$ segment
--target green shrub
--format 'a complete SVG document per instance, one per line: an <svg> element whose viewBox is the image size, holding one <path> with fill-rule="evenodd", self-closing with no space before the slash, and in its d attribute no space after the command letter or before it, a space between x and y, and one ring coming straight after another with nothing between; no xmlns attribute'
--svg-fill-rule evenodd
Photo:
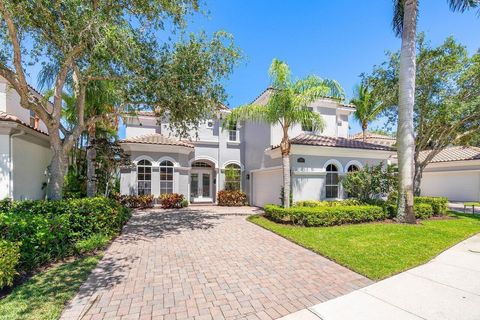
<svg viewBox="0 0 480 320"><path fill-rule="evenodd" d="M169 194L163 194L159 197L160 199L160 203L162 208L166 209L177 208L181 208L182 206L183 201L185 200L183 194L171 193L167 193Z"/></svg>
<svg viewBox="0 0 480 320"><path fill-rule="evenodd" d="M0 288L7 286L12 286L14 277L17 273L15 268L18 263L20 257L19 248L19 244L10 241L0 240Z"/></svg>
<svg viewBox="0 0 480 320"><path fill-rule="evenodd" d="M432 205L431 205L427 203L415 203L414 205L414 209L415 217L418 219L426 219L432 217L434 213L433 210Z"/></svg>
<svg viewBox="0 0 480 320"><path fill-rule="evenodd" d="M180 204L182 208L188 207L189 203L187 199L183 199L181 202L181 204Z"/></svg>
<svg viewBox="0 0 480 320"><path fill-rule="evenodd" d="M75 243L75 249L77 253L85 253L94 251L100 249L104 248L108 243L110 241L111 237L101 234L94 234L89 237L85 239L80 240Z"/></svg>
<svg viewBox="0 0 480 320"><path fill-rule="evenodd" d="M71 255L75 253L75 245L78 241L90 238L96 234L102 234L106 236L112 236L118 233L130 216L130 210L124 207L117 201L105 198L87 198L85 199L77 199L54 201L14 201L8 210L0 211L0 239L15 242L21 239L19 262L16 269L19 273L30 271L43 264Z"/></svg>
<svg viewBox="0 0 480 320"><path fill-rule="evenodd" d="M433 214L439 216L447 214L448 206L448 199L444 197L415 197L414 200L415 203L424 203L429 204L431 205L433 210Z"/></svg>
<svg viewBox="0 0 480 320"><path fill-rule="evenodd" d="M385 212L382 207L369 205L347 206L335 206L329 207L325 206L313 207L292 207L287 209L276 205L266 205L264 209L267 217L278 222L289 222L310 227L317 226L328 226L358 223L383 220L387 217Z"/></svg>
<svg viewBox="0 0 480 320"><path fill-rule="evenodd" d="M247 201L247 196L244 192L236 190L222 190L217 193L217 201L219 206L243 206L248 204Z"/></svg>
<svg viewBox="0 0 480 320"><path fill-rule="evenodd" d="M138 208L142 209L149 208L153 207L154 203L154 196L152 195L120 195L119 200L125 207L130 208Z"/></svg>
<svg viewBox="0 0 480 320"><path fill-rule="evenodd" d="M352 206L361 205L365 204L359 201L360 200L352 199L344 199L346 200L330 201L308 200L304 200L295 202L293 206L300 207L325 207L344 206Z"/></svg>

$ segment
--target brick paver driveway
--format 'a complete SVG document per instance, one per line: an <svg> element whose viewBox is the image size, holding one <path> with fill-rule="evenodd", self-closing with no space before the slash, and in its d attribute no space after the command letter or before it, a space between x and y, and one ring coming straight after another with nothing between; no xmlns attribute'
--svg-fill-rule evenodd
<svg viewBox="0 0 480 320"><path fill-rule="evenodd" d="M256 209L248 208L192 207L187 209L168 211L157 209L135 213L122 234L110 247L102 260L62 315L63 319L274 319L344 294L369 284L369 280L316 254L294 244L245 220Z"/></svg>

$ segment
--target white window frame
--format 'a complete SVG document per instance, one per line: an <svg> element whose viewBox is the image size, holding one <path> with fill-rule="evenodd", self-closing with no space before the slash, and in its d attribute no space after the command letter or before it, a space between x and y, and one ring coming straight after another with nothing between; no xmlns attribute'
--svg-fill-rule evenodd
<svg viewBox="0 0 480 320"><path fill-rule="evenodd" d="M224 166L224 179L225 177L224 185L224 189L226 189L226 186L228 182L238 183L238 191L242 191L242 168L239 164L235 163L230 163ZM239 174L238 181L234 180L230 181L227 181L227 176L225 175L225 171L232 167L236 167L235 170L238 170Z"/></svg>
<svg viewBox="0 0 480 320"><path fill-rule="evenodd" d="M338 166L332 163L331 163L327 165L326 169L325 188L325 198L328 199L336 199L339 197L340 191L339 174L339 170ZM329 197L328 194L328 189L332 187L336 187L337 192L335 196L333 197ZM337 183L335 184L329 183L329 174L337 174L337 179L336 177ZM327 169L331 166L336 167L336 171L330 171Z"/></svg>
<svg viewBox="0 0 480 320"><path fill-rule="evenodd" d="M174 169L175 165L172 161L168 160L164 160L160 162L159 167L159 180L160 184L159 193L160 195L174 193L174 179L175 181L174 175L175 171ZM162 170L165 170L165 175L171 175L171 179L162 179ZM163 186L165 185L170 185L167 187Z"/></svg>
<svg viewBox="0 0 480 320"><path fill-rule="evenodd" d="M142 159L137 162L137 194L140 195L151 195L152 193L152 161L151 161L147 159ZM149 188L145 188L145 184L149 181ZM145 179L146 175L147 174L151 175L149 179ZM147 168L149 168L149 172L145 172ZM143 179L140 179L140 175L143 175ZM145 190L149 190L148 194L147 192L146 194ZM141 183L144 186L140 187ZM141 171L140 168L144 172L139 172ZM140 192L141 189L144 192Z"/></svg>

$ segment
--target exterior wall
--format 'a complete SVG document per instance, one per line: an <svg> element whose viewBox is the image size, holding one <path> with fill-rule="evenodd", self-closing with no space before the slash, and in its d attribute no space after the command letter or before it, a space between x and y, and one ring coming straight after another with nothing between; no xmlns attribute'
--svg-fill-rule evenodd
<svg viewBox="0 0 480 320"><path fill-rule="evenodd" d="M10 146L9 148L10 142L10 138L8 134L0 134L0 200L10 196Z"/></svg>
<svg viewBox="0 0 480 320"><path fill-rule="evenodd" d="M251 173L252 186L252 190L250 202L251 205L262 207L266 204L280 204L280 193L281 187L283 183L282 170L281 168L276 168L260 171L256 171Z"/></svg>
<svg viewBox="0 0 480 320"><path fill-rule="evenodd" d="M13 166L13 195L14 199L42 199L45 195L45 190L42 190L43 185L47 180L45 173L51 159L51 151L47 145L43 145L26 140L23 136L13 138L12 152Z"/></svg>

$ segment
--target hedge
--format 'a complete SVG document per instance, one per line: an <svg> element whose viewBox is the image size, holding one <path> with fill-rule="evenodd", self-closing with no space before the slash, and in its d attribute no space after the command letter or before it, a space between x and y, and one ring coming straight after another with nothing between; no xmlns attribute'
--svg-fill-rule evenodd
<svg viewBox="0 0 480 320"><path fill-rule="evenodd" d="M329 207L325 206L309 207L297 207L285 208L275 205L265 205L264 210L267 217L277 222L289 222L310 227L321 226L328 226L376 221L386 219L387 215L383 207L370 205L346 206L335 206Z"/></svg>
<svg viewBox="0 0 480 320"><path fill-rule="evenodd" d="M78 242L101 235L110 238L119 232L130 216L130 211L115 200L103 198L87 198L85 199L77 199L54 201L17 201L11 202L1 201L0 206L0 240L14 243L19 242L19 248L20 258L14 270L18 273L28 272L44 264L78 253L75 248ZM12 261L6 262L1 261L0 269L4 268Z"/></svg>
<svg viewBox="0 0 480 320"><path fill-rule="evenodd" d="M243 206L248 204L247 200L247 196L244 192L236 190L222 190L217 193L217 201L219 206Z"/></svg>
<svg viewBox="0 0 480 320"><path fill-rule="evenodd" d="M414 197L414 202L419 204L422 203L430 204L433 210L433 214L438 216L446 214L448 209L448 199L444 197Z"/></svg>
<svg viewBox="0 0 480 320"><path fill-rule="evenodd" d="M294 206L299 207L324 207L345 206L354 206L363 205L365 204L356 199L347 199L343 200L328 201L312 200L306 200L298 201L294 203Z"/></svg>

